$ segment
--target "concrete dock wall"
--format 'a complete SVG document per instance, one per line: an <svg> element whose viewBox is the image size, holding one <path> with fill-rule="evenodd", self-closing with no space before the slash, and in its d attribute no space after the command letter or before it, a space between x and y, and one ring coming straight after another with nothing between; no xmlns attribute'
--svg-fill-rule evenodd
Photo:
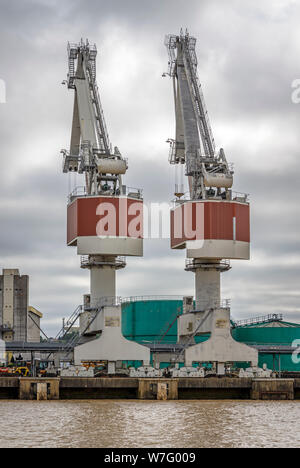
<svg viewBox="0 0 300 468"><path fill-rule="evenodd" d="M61 378L60 383L60 399L117 399L122 398L129 399L133 399L137 398L138 386L138 379L132 378L76 378L71 377L69 378Z"/></svg>
<svg viewBox="0 0 300 468"><path fill-rule="evenodd" d="M0 380L0 400L3 399L18 399L19 397L19 378L17 377L1 377Z"/></svg>
<svg viewBox="0 0 300 468"><path fill-rule="evenodd" d="M142 399L171 400L178 400L178 379L138 379L138 399Z"/></svg>
<svg viewBox="0 0 300 468"><path fill-rule="evenodd" d="M256 400L294 400L294 379L256 379L252 382L251 399Z"/></svg>
<svg viewBox="0 0 300 468"><path fill-rule="evenodd" d="M19 399L24 400L59 400L60 396L59 388L60 380L59 378L53 378L49 379L41 378L19 378Z"/></svg>
<svg viewBox="0 0 300 468"><path fill-rule="evenodd" d="M300 399L300 379L261 379L209 378L148 379L130 378L82 378L74 377L41 379L29 378L1 377L0 382L0 399L50 400L65 399L150 399L154 400L221 399L240 399L287 400Z"/></svg>
<svg viewBox="0 0 300 468"><path fill-rule="evenodd" d="M205 379L201 378L185 379L187 378L181 378L178 383L179 391L178 389L179 399L251 399L252 379L216 378L209 378Z"/></svg>

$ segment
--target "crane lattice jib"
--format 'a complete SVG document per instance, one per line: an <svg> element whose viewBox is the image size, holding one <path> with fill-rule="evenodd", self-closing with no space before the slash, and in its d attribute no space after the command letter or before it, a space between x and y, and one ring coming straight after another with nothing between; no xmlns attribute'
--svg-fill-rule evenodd
<svg viewBox="0 0 300 468"><path fill-rule="evenodd" d="M187 34L178 36L174 35L170 35L166 36L165 44L167 48L169 57L169 64L168 74L173 77L175 77L177 73L177 58L175 52L178 46L178 42L182 44L183 59L185 70L189 83L190 90L193 97L193 103L196 115L198 120L199 130L204 151L206 157L213 158L215 157L215 144L204 99L203 93L197 72L197 68L198 62L195 49L196 43L196 38L191 37Z"/></svg>
<svg viewBox="0 0 300 468"><path fill-rule="evenodd" d="M97 49L96 45L91 45L82 41L78 44L70 43L68 45L68 62L69 66L68 81L68 87L72 89L76 89L76 67L76 62L81 54L83 62L82 65L84 72L84 77L88 82L89 86L90 98L95 116L95 121L97 136L98 148L93 148L101 154L109 155L111 147L102 107L98 88L96 80L96 65Z"/></svg>
<svg viewBox="0 0 300 468"><path fill-rule="evenodd" d="M205 155L213 158L215 155L215 144L210 124L208 115L201 86L197 73L197 59L196 55L195 50L196 39L188 37L188 42L185 46L184 62L187 70L190 76L192 86L192 90L194 97L194 101L196 109L196 113L199 119L199 123L202 142L204 147Z"/></svg>

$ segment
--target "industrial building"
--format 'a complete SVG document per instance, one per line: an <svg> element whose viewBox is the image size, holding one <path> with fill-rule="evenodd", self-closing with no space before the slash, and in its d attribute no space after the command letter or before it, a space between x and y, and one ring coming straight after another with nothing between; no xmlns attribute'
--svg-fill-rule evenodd
<svg viewBox="0 0 300 468"><path fill-rule="evenodd" d="M29 279L28 275L20 275L19 269L3 269L2 275L0 275L0 339L6 342L40 342L40 321L43 316L41 312L34 308L29 306Z"/></svg>
<svg viewBox="0 0 300 468"><path fill-rule="evenodd" d="M152 351L152 359L156 349L160 351L161 357L161 366L168 366L170 362L163 362L164 356L170 354L170 350L174 349L178 341L178 318L183 312L183 302L180 296L145 297L132 297L124 300L122 308L122 332L127 339L135 341L141 344L150 344ZM281 314L273 314L240 321L231 320L231 330L232 336L236 341L255 347L259 350L259 367L266 363L269 369L286 372L300 372L300 362L294 362L292 358L292 345L295 340L300 340L300 323L285 322ZM195 336L195 343L206 342L210 337L210 333Z"/></svg>

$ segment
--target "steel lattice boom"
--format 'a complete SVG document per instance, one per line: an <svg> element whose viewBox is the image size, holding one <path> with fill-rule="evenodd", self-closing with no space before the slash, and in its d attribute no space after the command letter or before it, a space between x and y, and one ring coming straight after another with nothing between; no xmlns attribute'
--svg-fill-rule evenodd
<svg viewBox="0 0 300 468"><path fill-rule="evenodd" d="M170 164L186 164L186 174L189 178L190 194L192 199L204 199L217 196L228 198L228 189L232 187L233 181L233 174L228 165L223 148L217 153L202 90L197 71L198 62L195 49L196 39L187 33L178 35L166 35L165 43L169 56L169 65L168 74L173 80L173 86L175 103L176 125L176 136L174 140L169 140L171 147Z"/></svg>
<svg viewBox="0 0 300 468"><path fill-rule="evenodd" d="M97 194L120 195L122 184L121 176L127 171L127 162L121 155L116 146L113 153L110 143L96 79L96 64L97 50L96 45L90 45L87 40L85 44L82 40L79 44L68 43L68 73L67 82L68 88L74 90L74 106L70 148L70 151L63 150L64 159L63 172L77 172L86 174L86 190L88 194Z"/></svg>

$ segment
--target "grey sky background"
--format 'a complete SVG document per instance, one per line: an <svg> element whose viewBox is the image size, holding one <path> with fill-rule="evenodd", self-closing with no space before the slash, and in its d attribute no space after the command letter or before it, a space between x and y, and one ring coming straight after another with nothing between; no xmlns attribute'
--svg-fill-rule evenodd
<svg viewBox="0 0 300 468"><path fill-rule="evenodd" d="M233 269L223 276L223 298L232 298L232 314L236 319L271 313L283 313L286 319L300 322L299 179L300 170L299 139L300 106L291 102L292 81L300 76L300 2L288 0L151 0L71 0L9 0L0 0L0 76L7 84L7 104L0 104L0 227L0 268L19 268L21 273L30 275L30 303L44 313L43 328L53 336L61 324L61 318L71 314L89 288L88 272L80 269L76 249L66 247L66 208L69 177L61 172L60 149L69 147L73 94L60 84L66 78L67 68L66 44L86 38L98 45L98 82L111 142L129 159L129 171L125 181L130 186L143 188L146 201L167 202L172 198L174 181L172 170L168 164L168 147L166 140L174 135L174 113L171 81L161 76L167 69L167 54L163 43L165 34L178 32L182 26L198 39L199 72L217 146L224 146L228 160L235 163L235 190L251 193L252 231L252 258L250 262L233 262ZM184 252L170 251L168 240L145 241L144 259L128 259L128 268L118 273L118 294L123 296L194 294L194 276L184 271Z"/></svg>

